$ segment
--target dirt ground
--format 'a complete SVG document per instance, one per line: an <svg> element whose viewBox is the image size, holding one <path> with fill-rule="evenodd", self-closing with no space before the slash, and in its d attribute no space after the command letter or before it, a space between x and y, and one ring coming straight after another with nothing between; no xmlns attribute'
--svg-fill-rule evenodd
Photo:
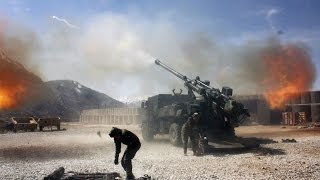
<svg viewBox="0 0 320 180"><path fill-rule="evenodd" d="M262 126L242 126L238 128L236 128L236 133L238 136L247 137L251 137L272 138L277 138L275 139L284 138L297 138L313 136L320 136L320 128L310 128L299 126L264 126L260 125Z"/></svg>
<svg viewBox="0 0 320 180"><path fill-rule="evenodd" d="M188 156L184 156L181 148L170 145L166 136L157 137L151 144L142 140L139 126L120 126L120 128L126 128L138 134L141 139L142 145L133 162L133 171L137 177L147 174L156 179L320 179L320 129L276 126L244 126L236 129L236 135L245 138L254 137L261 140L261 147L252 149L214 150L203 156L199 157L194 157L189 149ZM124 177L124 172L120 165L113 165L114 151L114 144L107 134L112 126L100 125L83 125L75 123L62 125L67 131L24 132L0 134L0 179L40 179L62 166L68 171L87 172L118 172ZM281 139L295 139L297 143L283 143ZM97 135L98 131L102 133L102 138ZM122 153L126 147L122 146Z"/></svg>

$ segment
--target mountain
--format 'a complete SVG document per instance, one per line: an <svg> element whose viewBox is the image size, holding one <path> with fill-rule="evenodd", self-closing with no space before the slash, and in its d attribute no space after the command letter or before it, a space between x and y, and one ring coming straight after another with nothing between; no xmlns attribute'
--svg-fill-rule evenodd
<svg viewBox="0 0 320 180"><path fill-rule="evenodd" d="M28 99L32 99L37 96L39 88L44 82L37 76L31 72L25 69L23 65L15 61L7 55L6 51L0 51L0 109L17 108L25 105L29 103Z"/></svg>
<svg viewBox="0 0 320 180"><path fill-rule="evenodd" d="M46 117L59 116L66 120L77 120L79 117L82 110L87 109L108 108L123 107L124 105L123 103L114 99L109 96L94 90L82 85L76 81L68 80L56 80L42 83L41 85L36 85L37 89L33 89L37 92L37 96L29 97L26 103L15 108L3 110L0 109L0 116L20 116L27 116Z"/></svg>
<svg viewBox="0 0 320 180"><path fill-rule="evenodd" d="M57 102L65 109L63 116L67 118L75 118L79 117L81 110L87 109L106 108L123 107L124 104L116 100L105 94L101 93L82 85L76 81L68 80L57 80L45 82L45 84L53 93Z"/></svg>
<svg viewBox="0 0 320 180"><path fill-rule="evenodd" d="M21 64L8 56L8 53L0 48L0 117L21 116L35 116L40 117L59 116L65 119L78 119L82 110L87 109L100 108L123 107L124 104L104 94L86 87L75 81L69 80L59 80L44 82L35 74L29 71Z"/></svg>
<svg viewBox="0 0 320 180"><path fill-rule="evenodd" d="M141 107L141 103L147 101L148 98L152 96L153 95L143 95L145 96L140 96L128 97L124 96L119 98L118 100L126 104L127 107Z"/></svg>

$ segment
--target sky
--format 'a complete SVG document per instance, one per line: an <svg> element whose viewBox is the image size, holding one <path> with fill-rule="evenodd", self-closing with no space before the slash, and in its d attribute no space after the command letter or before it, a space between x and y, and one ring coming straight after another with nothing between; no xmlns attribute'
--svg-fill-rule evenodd
<svg viewBox="0 0 320 180"><path fill-rule="evenodd" d="M41 51L32 49L33 56L26 66L35 69L44 81L60 79L71 79L116 98L120 98L124 96L138 96L165 93L176 87L177 80L153 65L154 58L158 58L169 64L190 76L203 75L218 86L223 86L223 82L215 79L215 69L202 69L200 65L192 71L192 65L186 63L180 59L186 56L191 60L187 63L193 62L197 63L199 56L188 57L189 47L191 52L204 44L213 47L204 52L202 50L196 51L201 57L220 58L222 61L228 57L236 59L237 55L229 56L227 52L233 53L233 47L239 47L247 45L251 40L257 41L275 37L282 42L297 42L302 43L307 47L317 72L320 70L320 1L314 0L282 0L249 0L235 1L227 0L223 1L213 0L192 1L144 0L70 0L66 1L52 0L41 1L35 0L2 0L0 6L0 19L16 24L36 34L37 42L42 46ZM317 75L312 89L320 89L320 80ZM214 61L221 70L227 64ZM209 52L216 53L214 56L202 55ZM202 63L208 62L203 59ZM206 45L201 49L206 49ZM204 70L208 72L198 72Z"/></svg>

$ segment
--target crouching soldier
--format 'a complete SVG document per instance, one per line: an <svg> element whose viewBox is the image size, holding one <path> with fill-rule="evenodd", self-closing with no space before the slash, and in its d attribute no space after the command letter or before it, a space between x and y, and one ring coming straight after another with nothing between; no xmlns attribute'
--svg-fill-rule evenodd
<svg viewBox="0 0 320 180"><path fill-rule="evenodd" d="M121 164L124 169L125 170L127 175L127 179L134 179L134 176L132 172L132 160L134 157L137 151L140 149L141 145L139 138L133 133L125 129L121 129L114 127L113 127L109 134L110 138L114 138L114 142L116 147L115 158L114 162L117 166L120 152L121 152L121 143L122 143L128 146L127 147L125 151L121 160Z"/></svg>
<svg viewBox="0 0 320 180"><path fill-rule="evenodd" d="M193 155L197 155L198 145L199 135L197 127L200 117L198 113L194 113L191 118L190 116L187 121L182 127L182 133L181 131L183 143L184 155L187 155L187 153L188 139L190 138L192 145Z"/></svg>

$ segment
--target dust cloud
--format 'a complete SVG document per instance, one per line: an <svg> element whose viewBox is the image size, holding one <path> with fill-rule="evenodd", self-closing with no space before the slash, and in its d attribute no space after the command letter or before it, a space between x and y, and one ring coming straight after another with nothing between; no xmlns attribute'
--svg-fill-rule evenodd
<svg viewBox="0 0 320 180"><path fill-rule="evenodd" d="M268 72L261 54L271 49L277 49L284 44L279 37L270 35L267 39L252 39L242 43L241 45L227 44L216 40L210 35L205 32L194 32L188 33L179 29L175 23L167 18L158 18L152 21L145 18L109 13L89 17L81 24L76 24L77 28L71 28L60 23L56 23L48 17L48 26L41 35L25 29L21 28L6 38L6 47L13 52L19 52L13 54L28 68L33 70L45 80L66 79L76 80L85 85L105 93L113 97L150 95L160 93L170 93L173 88L183 88L183 82L154 64L154 59L159 59L176 70L192 78L198 75L204 80L210 80L212 86L219 88L223 86L229 86L233 88L236 94L246 94L259 93L264 90L260 84L264 77L268 76ZM299 44L299 48L308 53L307 45ZM311 57L306 63L312 65ZM314 78L309 82L311 88Z"/></svg>
<svg viewBox="0 0 320 180"><path fill-rule="evenodd" d="M41 64L34 59L34 54L36 54L41 48L40 42L36 33L22 25L10 22L0 18L0 50L4 52L7 56L16 61L24 65L29 70L38 75L42 77L41 70Z"/></svg>

